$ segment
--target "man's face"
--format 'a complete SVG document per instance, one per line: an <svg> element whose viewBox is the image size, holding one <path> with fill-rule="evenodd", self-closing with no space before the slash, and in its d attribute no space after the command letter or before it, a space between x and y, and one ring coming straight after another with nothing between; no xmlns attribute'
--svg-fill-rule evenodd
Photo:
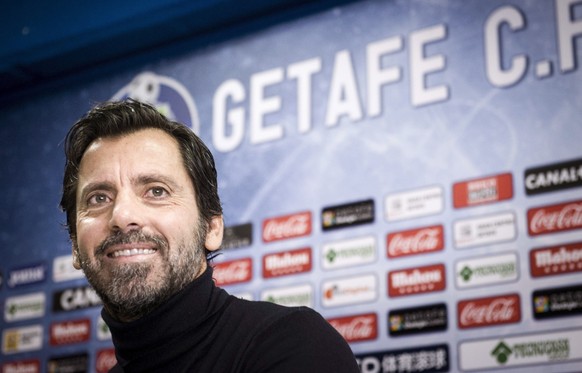
<svg viewBox="0 0 582 373"><path fill-rule="evenodd" d="M109 311L123 321L141 317L201 274L206 268L204 245L210 250L218 249L222 236L222 219L217 217L207 226L201 220L196 201L194 188L182 160L177 142L163 131L155 129L146 129L121 137L96 139L87 149L80 164L77 195L76 240L73 244L74 267L83 269L89 281L101 297Z"/></svg>

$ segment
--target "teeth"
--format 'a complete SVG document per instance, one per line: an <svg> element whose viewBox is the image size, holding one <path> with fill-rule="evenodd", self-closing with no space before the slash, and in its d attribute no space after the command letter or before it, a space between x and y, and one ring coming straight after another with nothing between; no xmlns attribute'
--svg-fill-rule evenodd
<svg viewBox="0 0 582 373"><path fill-rule="evenodd" d="M112 254L112 257L116 258L117 257L127 256L140 255L152 254L156 251L153 249L139 249L133 248L135 249L129 249L121 250L117 251Z"/></svg>

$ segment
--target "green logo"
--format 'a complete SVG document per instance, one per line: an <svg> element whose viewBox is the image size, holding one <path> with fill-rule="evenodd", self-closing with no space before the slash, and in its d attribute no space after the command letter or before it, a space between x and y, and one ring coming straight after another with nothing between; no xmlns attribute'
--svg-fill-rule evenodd
<svg viewBox="0 0 582 373"><path fill-rule="evenodd" d="M330 263L333 263L336 257L337 257L337 253L332 249L333 250L330 250L326 256L326 257Z"/></svg>
<svg viewBox="0 0 582 373"><path fill-rule="evenodd" d="M511 349L506 343L502 341L500 342L499 342L495 348L491 353L491 355L495 356L498 363L503 364L507 362L509 355L511 355L513 351Z"/></svg>
<svg viewBox="0 0 582 373"><path fill-rule="evenodd" d="M465 266L459 273L465 282L469 281L472 276L473 272L468 266Z"/></svg>

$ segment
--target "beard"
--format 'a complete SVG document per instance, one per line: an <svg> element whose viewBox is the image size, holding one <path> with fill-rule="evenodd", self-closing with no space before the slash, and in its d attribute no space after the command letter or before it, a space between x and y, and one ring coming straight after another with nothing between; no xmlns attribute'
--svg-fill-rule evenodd
<svg viewBox="0 0 582 373"><path fill-rule="evenodd" d="M201 219L193 235L191 242L182 242L175 248L171 250L166 239L162 236L145 234L140 230L130 231L126 233L118 232L106 238L95 250L95 260L91 261L84 251L75 247L82 268L88 281L102 300L105 308L116 319L126 322L136 320L144 316L162 304L173 295L181 290L198 276L206 260L204 245L204 239L206 235L206 225ZM161 260L146 262L104 266L103 258L108 247L118 244L129 244L138 242L155 244L157 251L154 255L159 255Z"/></svg>

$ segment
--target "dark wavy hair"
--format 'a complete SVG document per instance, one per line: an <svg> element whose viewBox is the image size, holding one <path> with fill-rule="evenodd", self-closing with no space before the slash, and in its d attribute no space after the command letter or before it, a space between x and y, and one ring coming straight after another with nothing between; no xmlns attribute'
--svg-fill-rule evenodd
<svg viewBox="0 0 582 373"><path fill-rule="evenodd" d="M97 139L118 137L149 128L160 129L175 139L178 143L183 162L193 184L196 196L196 201L203 221L209 224L212 218L222 215L222 209L218 193L217 174L213 157L209 149L193 131L183 124L170 120L164 116L155 108L148 104L130 99L124 101L106 102L96 106L74 124L69 131L65 139L64 148L66 160L64 172L62 197L60 204L61 209L66 213L66 224L71 240L76 241L76 196L78 185L79 167L83 156L88 146Z"/></svg>

